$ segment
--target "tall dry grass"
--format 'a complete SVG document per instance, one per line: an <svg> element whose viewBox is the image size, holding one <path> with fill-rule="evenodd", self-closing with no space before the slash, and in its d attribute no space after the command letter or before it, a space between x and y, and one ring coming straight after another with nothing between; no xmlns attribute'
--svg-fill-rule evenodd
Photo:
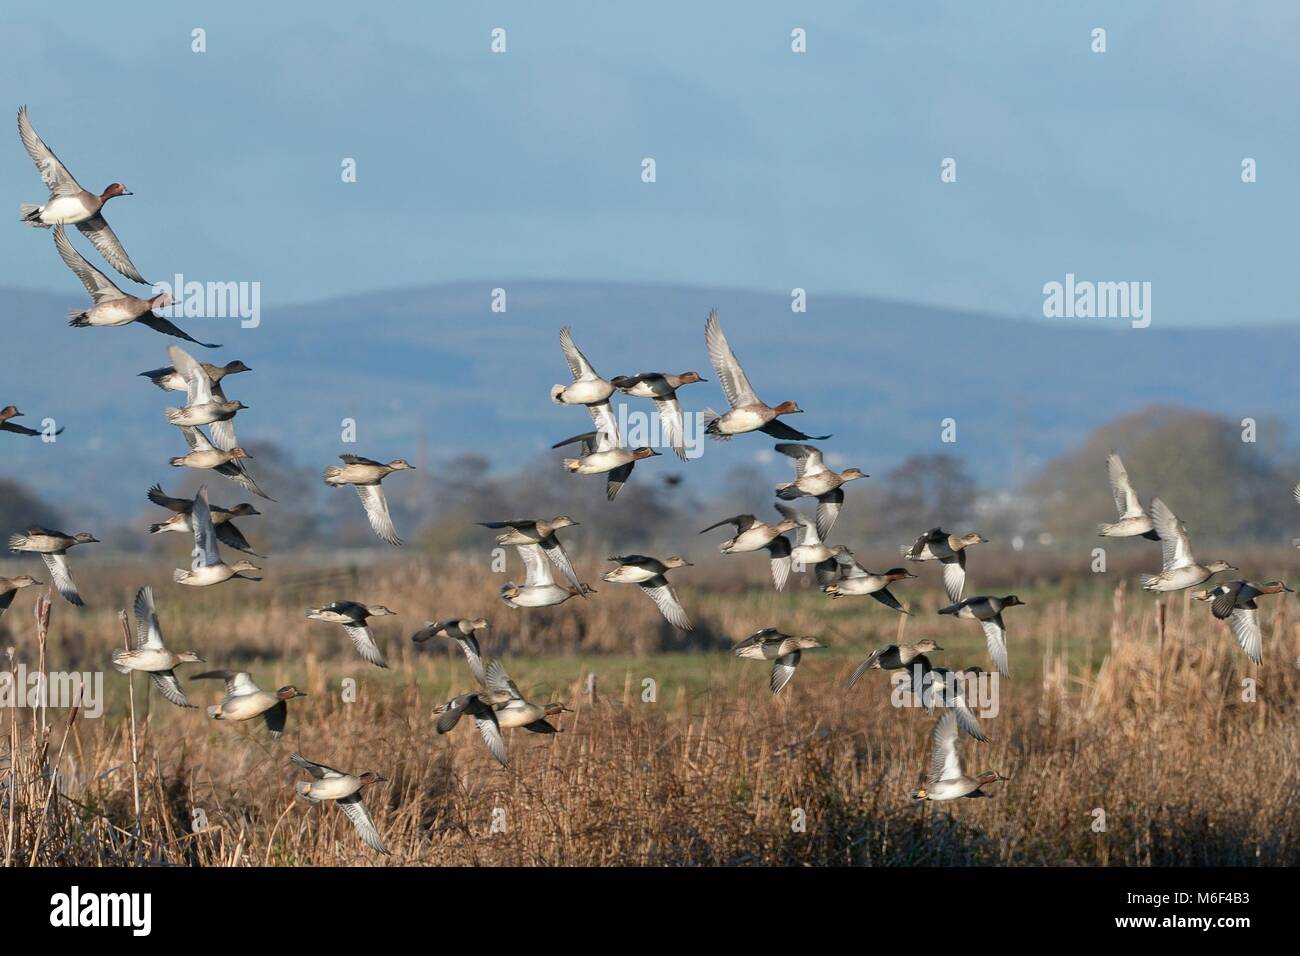
<svg viewBox="0 0 1300 956"><path fill-rule="evenodd" d="M919 709L891 707L887 675L873 673L849 691L846 676L871 647L896 637L938 639L947 665L987 664L978 626L935 616L941 596L932 574L898 591L919 613L904 620L867 600L831 601L800 582L782 596L763 586L761 560L726 559L680 574L681 592L699 633L680 638L634 588L597 584L601 593L547 612L512 611L500 604L480 561L412 559L359 570L321 568L183 593L151 565L76 568L92 610L78 613L56 599L44 626L33 619L30 592L2 620L16 660L53 669L102 669L124 637L116 615L139 585L154 582L164 634L172 649L198 649L213 667L248 668L264 688L292 681L311 695L290 703L286 737L273 743L260 724L216 723L163 702L144 679L105 675L113 695L102 718L22 708L0 714L0 833L6 865L619 864L1106 864L1115 865L1288 864L1300 860L1299 632L1289 602L1263 600L1266 664L1256 669L1204 607L1178 595L1165 599L1162 627L1151 596L1082 579L1018 589L1030 604L1008 613L1013 679L1001 683L1000 714L986 722L990 743L960 742L968 771L992 767L1013 778L990 788L995 798L935 805L908 798L928 764L932 718ZM430 708L471 685L463 660L450 648L416 648L406 638L427 618L465 614L492 620L484 653L501 656L525 692L573 706L555 737L509 732L510 770L495 765L470 725L438 738ZM292 751L353 771L376 769L389 779L364 794L392 855L379 858L361 844L337 808L295 800ZM830 648L806 653L794 681L777 700L766 691L767 665L731 658L725 647L768 624L823 636ZM306 605L344 597L387 604L403 614L374 623L393 668L383 672L357 661L341 630L304 620ZM186 684L199 706L219 697L219 684ZM357 701L342 700L344 678L356 681ZM642 700L646 678L656 681L656 700ZM1254 701L1243 699L1245 679L1255 681Z"/></svg>

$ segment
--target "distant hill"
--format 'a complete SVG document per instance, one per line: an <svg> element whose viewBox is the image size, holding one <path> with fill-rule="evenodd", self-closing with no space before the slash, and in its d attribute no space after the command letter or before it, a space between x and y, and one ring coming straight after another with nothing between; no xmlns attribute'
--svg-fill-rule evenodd
<svg viewBox="0 0 1300 956"><path fill-rule="evenodd" d="M874 474L912 454L945 451L961 457L980 484L996 488L1025 480L1043 463L1076 446L1097 425L1151 404L1192 407L1236 421L1245 416L1296 421L1295 360L1300 351L1300 325L1204 331L1130 328L1120 320L1019 321L867 299L810 295L806 314L793 314L787 296L731 290L586 283L494 280L395 290L304 305L273 305L273 289L264 289L261 326L243 330L236 320L190 320L181 323L199 338L224 343L222 350L191 349L212 361L241 358L255 371L230 380L228 392L251 406L237 418L241 441L274 441L302 466L323 467L339 452L342 419L358 420L358 452L374 457L406 456L419 464L447 454L475 450L510 472L558 440L590 427L581 410L553 406L547 388L569 378L556 336L566 323L601 374L695 370L713 380L703 342L704 319L713 306L761 396L773 402L793 397L807 412L790 420L807 432L835 435L826 448ZM67 429L56 446L0 435L0 475L20 478L76 522L112 510L137 514L148 484L178 480L166 459L185 450L179 434L163 421L165 405L180 402L135 374L166 363L167 338L144 329L69 329L63 315L82 298L71 286L66 296L7 289L5 353L0 369L0 405L16 402L32 422L53 414ZM703 459L683 465L668 455L648 466L701 480L771 448L765 438L746 436L726 444L708 442ZM724 404L714 381L682 390L689 410ZM507 312L490 311L491 288L507 289ZM957 420L957 443L940 444L941 421ZM775 476L790 470L782 459L763 466Z"/></svg>

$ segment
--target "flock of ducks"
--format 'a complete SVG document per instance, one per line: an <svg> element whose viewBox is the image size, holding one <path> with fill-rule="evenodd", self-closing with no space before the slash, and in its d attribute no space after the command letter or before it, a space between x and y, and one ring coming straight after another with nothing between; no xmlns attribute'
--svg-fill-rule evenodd
<svg viewBox="0 0 1300 956"><path fill-rule="evenodd" d="M774 588L783 591L791 574L811 571L820 589L832 599L868 596L896 613L909 614L890 588L918 576L901 566L874 573L859 563L849 547L829 543L851 481L869 477L856 466L835 471L815 442L832 437L806 435L781 419L803 411L793 399L770 405L760 399L712 311L705 324L705 349L728 406L724 412L704 409L705 433L721 442L757 432L778 440L774 450L792 460L795 475L774 487L776 522L745 513L721 519L699 533L730 525L736 533L718 546L723 555L767 552ZM125 294L75 250L63 228L74 224L116 272L147 285L102 215L107 200L132 193L116 182L97 195L83 189L33 129L24 107L18 113L19 136L51 193L45 203L21 206L23 223L53 230L56 250L92 297L93 305L69 316L73 327L110 327L136 323L208 348L156 312L171 305L166 295L141 298ZM609 401L614 394L654 401L664 446L686 461L684 414L678 393L686 386L707 381L696 372L647 372L604 379L565 329L559 342L573 381L551 387L552 403L585 408L595 428L552 445L580 447L562 466L577 476L603 476L607 500L613 501L638 463L661 454L651 447L625 448ZM971 777L963 771L957 747L959 735L989 740L967 699L968 681L982 673L979 667L951 669L932 664L929 656L944 649L932 640L879 647L852 672L850 688L871 671L904 671L903 684L930 710L943 708L932 732L932 759L925 783L912 796L933 801L988 796L981 788L1007 778L992 769ZM241 361L207 364L171 344L168 366L140 373L161 390L184 394L184 405L167 409L164 420L181 432L189 452L170 459L171 466L213 473L270 502L247 467L251 455L235 439L234 418L248 407L225 394L228 377L252 371ZM462 650L474 686L434 709L436 732L446 735L468 714L491 755L504 767L510 765L504 729L556 734L553 718L570 711L562 703L529 701L496 658L484 663L478 637L490 629L484 617L430 622L411 638L416 643L451 640ZM176 585L210 588L235 579L258 581L260 568L245 558L227 562L221 548L261 558L233 522L261 514L246 501L229 507L212 504L204 483L193 498L170 496L156 483L146 497L169 515L149 528L149 534L183 533L193 538L192 563L172 573ZM499 599L511 609L549 607L597 593L580 580L558 534L580 523L562 514L548 519L508 519L482 522L501 547L514 547L524 568L524 582L502 584ZM1162 543L1163 568L1143 579L1145 589L1163 593L1194 587L1233 567L1221 560L1202 565L1193 559L1186 529L1159 497L1144 509L1117 454L1110 455L1107 466L1120 520L1098 528L1103 537L1146 537ZM1004 612L1025 603L1014 594L964 597L969 549L988 540L976 531L954 535L936 526L899 550L908 563L938 562L947 603L938 614L980 622L991 662L1001 676L1010 676L1010 658ZM175 672L180 664L205 662L195 651L173 652L165 646L151 587L135 595L135 644L111 655L117 671L146 673L167 702L193 708ZM190 680L222 680L225 696L205 712L214 721L261 721L275 739L285 731L289 701L307 696L292 685L264 691L248 672L219 669L196 674ZM296 792L308 802L332 801L342 808L365 843L380 853L387 851L359 792L384 778L376 772L348 773L294 754L289 761L312 778L297 783ZM683 556L615 555L603 582L638 586L670 625L687 632L694 626L668 574L692 566ZM322 475L327 486L355 488L375 536L400 547L382 483L390 474L414 467L402 458L383 462L346 453ZM1194 594L1231 628L1250 660L1262 661L1262 643L1255 598L1291 589L1278 580L1260 584L1239 580ZM738 658L771 662L770 690L777 695L791 683L804 652L823 646L817 638L764 627L732 648ZM83 606L66 557L70 548L99 541L87 532L72 534L33 526L8 538L11 551L41 555L57 591L72 605ZM367 621L397 613L384 606L339 599L307 611L307 619L343 627L361 659L379 668L389 666ZM0 579L0 615L9 608L19 590L42 583L29 575ZM0 411L0 431L26 436L43 434L10 421L22 414L12 404ZM792 504L802 498L816 499L812 515Z"/></svg>

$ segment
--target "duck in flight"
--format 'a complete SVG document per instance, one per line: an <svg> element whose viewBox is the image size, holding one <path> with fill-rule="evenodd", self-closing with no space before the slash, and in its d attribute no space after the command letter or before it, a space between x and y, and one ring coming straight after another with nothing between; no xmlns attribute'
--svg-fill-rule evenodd
<svg viewBox="0 0 1300 956"><path fill-rule="evenodd" d="M785 533L800 528L800 522L784 515L781 521L771 524L761 521L751 514L742 514L721 520L698 532L702 534L727 524L733 525L737 533L719 546L719 551L724 554L744 553L768 550L771 573L776 590L781 591L787 582L792 565L790 541L784 537Z"/></svg>
<svg viewBox="0 0 1300 956"><path fill-rule="evenodd" d="M708 381L692 370L678 375L663 373L639 373L633 376L618 376L610 380L613 386L627 395L654 400L664 442L672 448L680 460L687 460L683 414L676 393L678 389L687 384Z"/></svg>
<svg viewBox="0 0 1300 956"><path fill-rule="evenodd" d="M606 582L636 584L655 604L665 619L682 631L692 631L693 627L674 589L667 579L666 574L671 569L693 566L681 556L672 556L662 561L655 558L642 555L614 556L608 560L617 562L619 566L605 574L603 578Z"/></svg>
<svg viewBox="0 0 1300 956"><path fill-rule="evenodd" d="M55 587L63 598L74 606L81 607L84 603L72 578L66 552L75 545L100 542L92 534L84 532L71 535L33 525L20 534L11 535L8 543L11 551L38 553L46 564Z"/></svg>
<svg viewBox="0 0 1300 956"><path fill-rule="evenodd" d="M11 419L24 416L13 404L0 409L0 431L5 431L31 437L41 436L47 433L40 430L30 428L13 423ZM61 427L51 434L57 435L62 433L64 429Z"/></svg>
<svg viewBox="0 0 1300 956"><path fill-rule="evenodd" d="M636 462L661 454L652 448L642 447L631 450L623 448L616 424L608 401L587 405L588 409L597 427L595 431L580 434L556 443L551 448L557 448L576 443L582 444L580 457L563 459L563 466L572 473L586 475L607 474L606 486L607 500L612 501L630 477Z"/></svg>
<svg viewBox="0 0 1300 956"><path fill-rule="evenodd" d="M350 484L354 486L362 503L372 530L381 539L395 546L399 546L403 543L396 533L389 511L387 499L380 483L388 475L396 471L415 469L404 459L394 459L387 464L359 456L346 454L338 456L345 466L330 466L325 469L324 480L327 485L334 487Z"/></svg>
<svg viewBox="0 0 1300 956"><path fill-rule="evenodd" d="M1120 519L1113 523L1098 524L1099 536L1122 537L1141 536L1150 540L1159 540L1159 536L1154 529L1151 517L1141 504L1118 453L1112 452L1107 456L1108 477L1113 497Z"/></svg>
<svg viewBox="0 0 1300 956"><path fill-rule="evenodd" d="M724 335L716 310L712 310L706 323L705 338L710 360L730 407L728 411L722 414L706 409L706 433L719 440L727 440L739 434L760 431L783 441L827 440L831 435L811 436L803 433L778 420L778 416L801 413L802 409L793 401L785 401L774 407L762 402L758 397Z"/></svg>
<svg viewBox="0 0 1300 956"><path fill-rule="evenodd" d="M136 671L147 673L164 698L170 703L183 708L193 707L181 687L174 670L179 663L202 663L205 659L192 651L174 653L166 648L162 636L151 587L146 586L137 592L133 606L136 623L136 637L132 649L115 649L112 654L112 664L120 673L127 674Z"/></svg>
<svg viewBox="0 0 1300 956"><path fill-rule="evenodd" d="M189 569L173 569L173 580L178 584L197 587L207 587L237 578L253 581L262 580L245 573L260 571L259 567L244 559L228 565L221 557L218 538L211 518L206 487L201 485L193 501L190 517L194 540L193 561Z"/></svg>
<svg viewBox="0 0 1300 956"><path fill-rule="evenodd" d="M1238 570L1223 560L1216 560L1204 565L1197 563L1192 555L1187 529L1161 498L1152 499L1150 512L1153 525L1162 543L1162 571L1157 574L1144 574L1141 579L1145 590L1157 592L1177 591L1201 584L1217 573Z"/></svg>
<svg viewBox="0 0 1300 956"><path fill-rule="evenodd" d="M65 264L79 279L92 299L92 306L88 309L74 309L68 313L68 324L73 327L117 327L137 323L161 333L186 340L207 348L219 348L216 344L201 342L185 332L168 319L156 314L154 310L166 308L174 304L171 295L164 293L145 299L126 294L102 273L89 264L76 250L66 236L61 225L54 228L54 240L57 251Z"/></svg>
<svg viewBox="0 0 1300 956"><path fill-rule="evenodd" d="M774 446L776 451L795 460L796 476L793 481L780 484L776 487L777 498L788 501L804 496L815 497L818 501L816 516L818 533L824 538L828 535L837 518L844 499L843 484L849 481L869 477L857 467L849 467L838 473L826 465L821 451L814 446L806 444L780 443Z"/></svg>
<svg viewBox="0 0 1300 956"><path fill-rule="evenodd" d="M96 195L82 188L62 163L35 131L23 105L18 112L18 128L22 144L35 165L50 194L45 204L22 203L20 207L21 220L29 225L42 228L67 224L75 225L91 242L112 267L127 278L145 285L149 284L134 265L102 214L103 206L113 197L133 194L120 183L111 183L101 194Z"/></svg>

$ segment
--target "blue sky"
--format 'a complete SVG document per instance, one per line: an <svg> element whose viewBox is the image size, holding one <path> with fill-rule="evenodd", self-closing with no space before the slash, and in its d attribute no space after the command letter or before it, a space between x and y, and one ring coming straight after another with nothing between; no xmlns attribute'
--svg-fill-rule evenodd
<svg viewBox="0 0 1300 956"><path fill-rule="evenodd" d="M264 3L110 5L69 2L48 8L9 5L0 18L7 45L0 80L11 110L26 102L37 129L88 189L120 179L137 194L110 204L110 222L147 276L260 281L265 305L465 279L573 278L849 293L1041 319L1042 285L1072 272L1084 279L1151 281L1157 324L1207 326L1296 320L1293 249L1300 143L1293 101L1300 6L1284 3L666 3L312 3L310 15ZM47 236L17 225L0 231L1 284L77 292ZM7 205L43 200L42 186L13 132L0 153ZM1240 182L1242 157L1257 159L1259 182ZM807 54L790 52L791 28L807 29ZM507 54L488 51L493 27L507 30ZM342 158L357 159L358 182L340 182ZM939 182L943 158L957 159L957 183ZM1092 28L1107 29L1107 53L1090 52ZM640 182L642 158L656 159L658 182ZM206 29L207 53L190 52L192 28Z"/></svg>

